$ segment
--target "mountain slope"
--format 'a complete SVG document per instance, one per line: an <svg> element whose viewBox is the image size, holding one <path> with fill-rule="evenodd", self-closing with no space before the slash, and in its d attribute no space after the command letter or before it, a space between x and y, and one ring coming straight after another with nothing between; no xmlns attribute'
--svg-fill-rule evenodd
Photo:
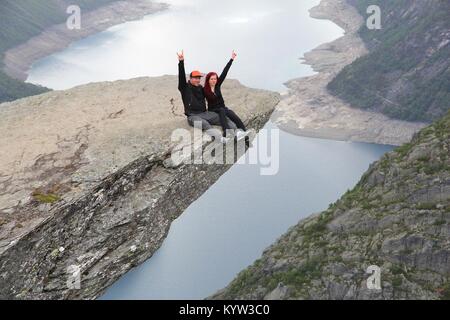
<svg viewBox="0 0 450 320"><path fill-rule="evenodd" d="M74 4L80 6L82 10L91 10L103 5L114 2L116 0L97 0L93 1L83 0L76 0L72 1L64 0L49 0L45 1L37 0L5 0L0 3L0 57L7 50L24 42L40 33L46 28L56 24L63 23L67 17L66 10L68 6ZM9 76L4 71L0 70L0 102L11 101L24 97L39 94L47 91L50 89L35 85L24 83Z"/></svg>
<svg viewBox="0 0 450 320"><path fill-rule="evenodd" d="M12 101L20 98L45 92L49 89L31 84L26 84L21 81L27 78L26 72L32 63L42 57L64 48L71 42L106 29L115 24L130 20L138 19L147 14L155 12L163 8L163 5L143 0L137 1L125 0L49 0L45 1L35 0L6 0L0 2L0 55L1 59L0 66L0 102ZM79 5L82 13L82 29L71 32L66 29L65 22L68 16L66 10L69 5Z"/></svg>
<svg viewBox="0 0 450 320"><path fill-rule="evenodd" d="M239 274L231 284L212 298L219 299L431 299L450 299L450 132L450 112L444 118L419 132L410 143L396 149L371 166L354 189L348 192L327 210L303 221L293 227L274 244L265 251L261 259ZM367 290L366 280L369 276L366 271L371 264L381 267L381 290Z"/></svg>
<svg viewBox="0 0 450 320"><path fill-rule="evenodd" d="M66 10L69 5L79 5L81 9L88 11L113 2L117 0L97 0L93 1L85 0L48 0L44 1L38 0L5 0L0 3L0 52L4 52L8 49L28 40L32 37L37 35L47 27L64 22L68 17Z"/></svg>
<svg viewBox="0 0 450 320"><path fill-rule="evenodd" d="M411 121L434 121L443 116L450 107L450 2L437 0L400 0L396 1L372 0L346 0L352 5L356 7L362 16L367 17L366 10L369 5L377 5L381 7L382 30L369 30L364 24L360 29L359 33L370 52L343 69L328 86L329 91L342 99L354 107L383 113L393 118Z"/></svg>
<svg viewBox="0 0 450 320"><path fill-rule="evenodd" d="M29 83L25 83L19 80L13 78L9 76L4 72L0 69L0 102L4 102L11 101L25 97L30 96L37 95L49 91L49 89L41 86L35 85Z"/></svg>

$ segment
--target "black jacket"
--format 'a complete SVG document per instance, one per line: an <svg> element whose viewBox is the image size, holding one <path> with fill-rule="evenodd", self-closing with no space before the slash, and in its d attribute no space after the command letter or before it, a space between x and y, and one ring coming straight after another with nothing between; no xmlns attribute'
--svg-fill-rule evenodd
<svg viewBox="0 0 450 320"><path fill-rule="evenodd" d="M215 111L221 108L225 108L225 103L222 94L221 90L221 86L226 78L229 71L233 62L233 59L230 59L219 78L214 90L215 96L213 97L207 97L208 105L208 110L213 111Z"/></svg>
<svg viewBox="0 0 450 320"><path fill-rule="evenodd" d="M203 87L201 86L196 87L186 81L186 76L184 64L184 61L179 61L179 83L178 88L182 96L185 111L185 115L195 114L200 113L207 111Z"/></svg>

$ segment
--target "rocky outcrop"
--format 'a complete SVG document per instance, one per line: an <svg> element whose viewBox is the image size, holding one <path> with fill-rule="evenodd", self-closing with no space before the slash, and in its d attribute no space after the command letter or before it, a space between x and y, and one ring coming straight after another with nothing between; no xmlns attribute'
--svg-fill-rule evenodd
<svg viewBox="0 0 450 320"><path fill-rule="evenodd" d="M358 35L358 31L364 22L362 17L355 8L349 5L346 1L334 0L322 0L319 6L310 10L312 18L331 20L345 30L344 36L330 43L322 45L306 54L304 58L306 64L310 65L318 73L312 76L293 80L286 84L289 89L288 93L283 99L274 115L274 120L280 128L297 135L349 141L355 141L395 145L399 145L409 142L414 133L424 127L426 123L393 120L380 113L365 111L353 108L342 100L334 96L328 91L327 86L343 68L368 52L364 43Z"/></svg>
<svg viewBox="0 0 450 320"><path fill-rule="evenodd" d="M371 166L354 189L349 191L326 211L309 217L293 227L265 252L252 266L241 272L229 286L212 297L216 299L450 299L450 112L446 117L416 134L411 142L396 149ZM371 265L380 268L381 287L367 286L370 275L366 272Z"/></svg>
<svg viewBox="0 0 450 320"><path fill-rule="evenodd" d="M178 216L228 169L230 165L183 164L176 166L170 160L171 153L178 143L171 140L173 129L182 128L193 131L187 124L177 89L177 77L165 76L157 78L139 78L130 80L90 84L63 91L56 91L0 105L0 222L0 297L10 299L94 299L124 273L148 258L158 249L166 235L172 220ZM262 127L279 101L278 94L244 87L236 81L230 80L223 86L230 105L251 128L258 129ZM81 269L81 289L71 291L66 284L73 264Z"/></svg>

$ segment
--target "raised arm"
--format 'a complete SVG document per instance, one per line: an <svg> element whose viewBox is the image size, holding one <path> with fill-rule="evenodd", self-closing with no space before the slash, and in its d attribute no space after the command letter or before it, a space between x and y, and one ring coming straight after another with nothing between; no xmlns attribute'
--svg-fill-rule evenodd
<svg viewBox="0 0 450 320"><path fill-rule="evenodd" d="M182 51L180 55L180 53L177 53L178 58L179 62L178 66L179 72L179 81L178 88L181 92L187 86L186 77L186 75L184 63L184 51Z"/></svg>
<svg viewBox="0 0 450 320"><path fill-rule="evenodd" d="M231 58L224 69L218 80L218 84L219 86L223 83L226 78L229 71L233 62L235 59L237 55L233 50L232 55L232 57Z"/></svg>

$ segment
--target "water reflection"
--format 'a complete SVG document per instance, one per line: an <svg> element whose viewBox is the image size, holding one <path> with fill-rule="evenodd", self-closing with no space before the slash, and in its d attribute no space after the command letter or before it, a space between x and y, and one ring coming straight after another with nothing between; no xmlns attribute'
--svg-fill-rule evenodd
<svg viewBox="0 0 450 320"><path fill-rule="evenodd" d="M214 70L219 71L223 68L233 48L239 53L239 58L231 70L230 77L237 78L244 84L252 87L284 91L283 83L293 78L311 74L311 67L301 64L299 58L306 52L320 44L334 39L342 34L342 30L329 21L310 19L308 9L317 4L320 0L285 0L281 2L270 0L248 0L244 1L232 0L168 0L172 7L167 11L148 16L144 20L126 23L112 28L107 31L76 42L64 51L38 61L31 70L28 81L41 84L56 89L65 89L77 85L91 82L131 78L141 76L155 76L177 73L175 51L185 48L187 69L199 69L205 72Z"/></svg>

